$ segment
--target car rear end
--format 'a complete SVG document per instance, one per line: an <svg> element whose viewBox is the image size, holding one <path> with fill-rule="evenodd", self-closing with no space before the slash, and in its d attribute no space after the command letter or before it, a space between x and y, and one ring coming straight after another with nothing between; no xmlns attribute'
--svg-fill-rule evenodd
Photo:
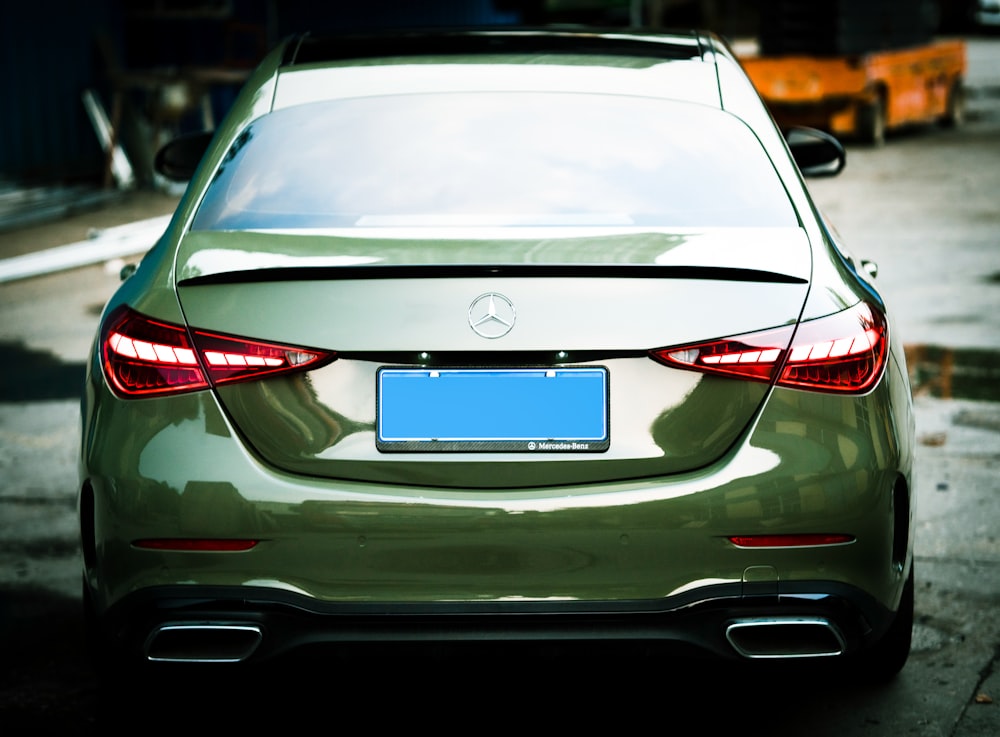
<svg viewBox="0 0 1000 737"><path fill-rule="evenodd" d="M163 240L108 304L90 367L84 409L81 509L88 595L106 636L134 657L158 661L253 661L319 643L449 640L592 640L676 643L732 658L816 657L856 652L891 626L910 564L909 399L901 355L879 296L837 254L772 128L761 133L724 105L751 93L734 85L736 62L707 51L703 40L671 47L675 60L607 54L410 57L320 63L306 53L296 64L270 62L223 129Z"/></svg>

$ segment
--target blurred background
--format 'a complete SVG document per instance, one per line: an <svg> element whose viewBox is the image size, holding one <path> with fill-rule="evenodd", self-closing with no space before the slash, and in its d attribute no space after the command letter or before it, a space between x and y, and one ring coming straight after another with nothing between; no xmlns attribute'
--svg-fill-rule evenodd
<svg viewBox="0 0 1000 737"><path fill-rule="evenodd" d="M92 205L100 205L123 191L161 186L151 171L155 149L179 132L214 127L227 110L245 76L275 43L288 34L305 30L362 30L426 26L583 24L650 29L702 26L735 40L756 42L763 53L845 54L920 44L939 34L987 33L1000 18L1000 0L420 0L109 0L33 2L6 2L0 30L0 72L3 76L3 102L0 115L0 230L18 228Z"/></svg>

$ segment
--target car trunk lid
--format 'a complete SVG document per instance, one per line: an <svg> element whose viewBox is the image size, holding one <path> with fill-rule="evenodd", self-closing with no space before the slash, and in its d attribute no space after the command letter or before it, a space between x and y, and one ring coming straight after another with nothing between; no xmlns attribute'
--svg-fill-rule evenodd
<svg viewBox="0 0 1000 737"><path fill-rule="evenodd" d="M180 252L178 294L189 324L194 328L336 352L338 360L315 371L216 388L218 397L247 443L269 464L287 471L341 479L465 488L507 488L607 481L693 471L720 458L751 421L768 391L767 384L678 370L650 360L649 349L747 333L795 323L808 289L808 247L800 230L770 230L690 233L611 233L575 237L547 232L544 238L386 238L215 232L190 234ZM530 422L519 428L518 445L435 444L430 436L404 447L379 443L386 377L418 378L428 371L463 380L492 396L505 379L524 379L541 403L548 395L523 369L547 371L549 379L597 378L588 422L604 407L602 442L562 443L542 435L532 440ZM489 312L491 301L505 311L489 330L476 330L475 321ZM481 430L503 412L495 399L479 406ZM438 414L431 396L419 411Z"/></svg>

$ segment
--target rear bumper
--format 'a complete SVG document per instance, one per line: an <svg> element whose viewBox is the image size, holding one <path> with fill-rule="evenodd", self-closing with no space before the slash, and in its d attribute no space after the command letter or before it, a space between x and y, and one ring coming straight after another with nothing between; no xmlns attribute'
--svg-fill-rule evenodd
<svg viewBox="0 0 1000 737"><path fill-rule="evenodd" d="M775 595L748 594L739 584L725 584L658 602L561 603L509 602L409 605L316 602L297 593L254 587L165 586L142 590L123 599L99 620L105 642L128 661L181 662L260 662L330 646L344 650L372 646L434 646L466 643L503 645L536 642L586 648L609 645L619 652L652 647L679 654L734 659L777 659L835 657L858 652L880 637L895 615L862 591L843 584L816 581L782 584Z"/></svg>

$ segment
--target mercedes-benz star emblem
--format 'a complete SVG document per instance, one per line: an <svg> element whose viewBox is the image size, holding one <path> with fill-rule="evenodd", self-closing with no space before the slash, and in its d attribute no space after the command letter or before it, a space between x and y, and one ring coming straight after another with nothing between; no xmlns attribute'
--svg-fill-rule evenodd
<svg viewBox="0 0 1000 737"><path fill-rule="evenodd" d="M469 307L469 323L474 332L487 339L495 339L504 336L513 328L516 317L516 312L512 302L504 295L494 292L488 292L476 298Z"/></svg>

